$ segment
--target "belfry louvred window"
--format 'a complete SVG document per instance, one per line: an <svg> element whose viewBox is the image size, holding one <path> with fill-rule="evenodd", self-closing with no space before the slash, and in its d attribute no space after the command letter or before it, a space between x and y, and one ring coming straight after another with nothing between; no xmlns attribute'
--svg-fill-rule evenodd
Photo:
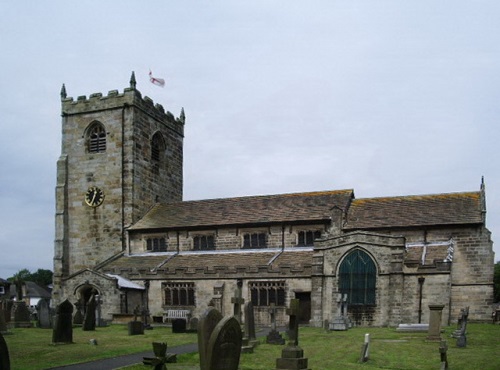
<svg viewBox="0 0 500 370"><path fill-rule="evenodd" d="M343 294L347 294L347 302L351 305L375 305L376 281L376 267L374 262L368 254L360 249L356 249L348 254L341 263L339 273L339 291Z"/></svg>
<svg viewBox="0 0 500 370"><path fill-rule="evenodd" d="M88 134L88 149L89 153L98 153L106 151L106 133L104 128L101 124L96 122L90 127Z"/></svg>

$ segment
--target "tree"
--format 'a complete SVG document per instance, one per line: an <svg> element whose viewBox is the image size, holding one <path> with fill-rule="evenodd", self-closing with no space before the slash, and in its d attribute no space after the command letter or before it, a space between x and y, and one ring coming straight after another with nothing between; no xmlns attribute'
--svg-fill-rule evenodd
<svg viewBox="0 0 500 370"><path fill-rule="evenodd" d="M11 277L6 279L13 283L20 282L31 281L43 287L47 287L48 285L52 283L52 278L53 274L52 271L44 269L38 269L36 272L32 273L26 268L20 270Z"/></svg>
<svg viewBox="0 0 500 370"><path fill-rule="evenodd" d="M497 261L494 268L494 301L496 302L500 302L500 261Z"/></svg>

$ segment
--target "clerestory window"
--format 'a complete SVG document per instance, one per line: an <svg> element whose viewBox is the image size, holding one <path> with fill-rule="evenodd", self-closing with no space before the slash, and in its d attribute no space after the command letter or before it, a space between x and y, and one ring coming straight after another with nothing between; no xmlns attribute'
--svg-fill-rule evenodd
<svg viewBox="0 0 500 370"><path fill-rule="evenodd" d="M339 273L339 291L343 294L347 294L347 302L351 305L375 305L376 281L376 267L374 262L368 254L360 249L356 249L348 254L341 263Z"/></svg>
<svg viewBox="0 0 500 370"><path fill-rule="evenodd" d="M147 239L146 240L146 247L147 251L155 252L160 251L167 251L167 243L165 238L149 238Z"/></svg>
<svg viewBox="0 0 500 370"><path fill-rule="evenodd" d="M314 244L314 240L320 238L321 236L321 231L312 231L308 230L310 231L300 231L298 234L298 239L297 246L313 246Z"/></svg>
<svg viewBox="0 0 500 370"><path fill-rule="evenodd" d="M267 242L266 233L253 233L249 234L244 234L243 239L243 248L266 248L267 246Z"/></svg>
<svg viewBox="0 0 500 370"><path fill-rule="evenodd" d="M106 132L104 126L98 122L94 122L88 131L87 141L88 153L100 153L106 151Z"/></svg>
<svg viewBox="0 0 500 370"><path fill-rule="evenodd" d="M193 249L196 250L214 250L215 248L214 236L212 235L198 235L193 237Z"/></svg>

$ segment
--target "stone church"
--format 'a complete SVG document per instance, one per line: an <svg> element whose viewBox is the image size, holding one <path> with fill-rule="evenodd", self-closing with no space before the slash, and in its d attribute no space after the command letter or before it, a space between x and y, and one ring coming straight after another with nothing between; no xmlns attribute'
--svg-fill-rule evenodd
<svg viewBox="0 0 500 370"><path fill-rule="evenodd" d="M160 320L171 309L188 310L194 318L212 304L225 315L233 313L232 299L239 283L245 302L253 302L257 324L269 324L269 307L276 306L278 325L287 322L285 311L292 298L300 299L300 320L313 326L321 326L336 316L339 294L347 295L348 313L354 324L368 326L395 326L401 323L429 322L429 305L443 305L443 324L454 323L462 307L470 306L469 320L489 321L493 299L493 279L494 259L491 236L485 224L486 208L484 181L478 186L479 190L444 194L371 198L356 198L352 189L191 201L183 201L183 147L185 119L184 111L177 117L138 92L133 73L128 87L121 93L116 90L74 98L68 97L64 84L61 92L62 114L62 148L57 167L53 301L55 305L66 299L83 307L93 293L98 296L103 320L112 321L131 314L138 305Z"/></svg>

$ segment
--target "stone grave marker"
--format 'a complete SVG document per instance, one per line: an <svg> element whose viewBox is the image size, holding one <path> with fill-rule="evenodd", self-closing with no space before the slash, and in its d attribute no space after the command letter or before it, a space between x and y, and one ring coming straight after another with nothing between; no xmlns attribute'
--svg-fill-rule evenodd
<svg viewBox="0 0 500 370"><path fill-rule="evenodd" d="M10 360L8 348L4 338L1 332L0 333L0 370L10 370Z"/></svg>
<svg viewBox="0 0 500 370"><path fill-rule="evenodd" d="M282 357L276 360L276 369L279 370L289 369L296 370L308 369L308 359L303 357L303 349L299 347L299 324L298 326L299 318L299 299L291 299L290 306L287 310L287 314L290 316L288 328L289 340L286 347L282 351Z"/></svg>
<svg viewBox="0 0 500 370"><path fill-rule="evenodd" d="M194 333L195 333L198 331L199 319L196 317L192 317L189 321L187 327L187 332Z"/></svg>
<svg viewBox="0 0 500 370"><path fill-rule="evenodd" d="M448 368L447 352L448 348L447 343L446 341L442 341L441 340L439 349L441 361L441 365L440 369L443 370L447 370Z"/></svg>
<svg viewBox="0 0 500 370"><path fill-rule="evenodd" d="M233 303L233 312L234 316L238 321L241 325L242 319L241 321L242 312L241 307L244 303L245 301L242 297L242 286L243 284L241 279L238 279L237 283L237 287L235 292L235 296L231 298L231 303Z"/></svg>
<svg viewBox="0 0 500 370"><path fill-rule="evenodd" d="M28 328L32 326L30 319L30 312L25 302L23 301L15 301L12 306L11 315L11 325L16 328Z"/></svg>
<svg viewBox="0 0 500 370"><path fill-rule="evenodd" d="M207 370L238 370L242 343L242 335L240 323L238 321L234 316L223 318L217 325L210 336L208 347L208 365Z"/></svg>
<svg viewBox="0 0 500 370"><path fill-rule="evenodd" d="M96 305L95 296L96 295L92 294L87 303L82 329L85 331L94 331L96 326Z"/></svg>
<svg viewBox="0 0 500 370"><path fill-rule="evenodd" d="M6 318L5 317L5 313L1 304L0 302L0 333L6 333L8 329L7 326Z"/></svg>
<svg viewBox="0 0 500 370"><path fill-rule="evenodd" d="M348 320L346 319L347 313L347 294L338 293L337 298L337 314L330 324L330 330L341 331L348 330L349 326Z"/></svg>
<svg viewBox="0 0 500 370"><path fill-rule="evenodd" d="M369 352L370 338L370 334L366 333L364 339L364 343L362 347L360 359L360 362L364 362L368 361L369 357Z"/></svg>
<svg viewBox="0 0 500 370"><path fill-rule="evenodd" d="M37 305L38 319L38 326L39 328L50 329L52 328L52 317L50 307L50 303L49 299L40 299L40 300Z"/></svg>
<svg viewBox="0 0 500 370"><path fill-rule="evenodd" d="M430 312L429 327L428 333L427 340L432 341L441 341L441 321L442 311L445 305L429 305Z"/></svg>
<svg viewBox="0 0 500 370"><path fill-rule="evenodd" d="M186 320L181 318L177 318L172 320L172 333L185 333L186 331L187 325Z"/></svg>
<svg viewBox="0 0 500 370"><path fill-rule="evenodd" d="M134 310L134 320L130 321L127 325L128 329L128 335L143 335L144 333L144 325L142 321L138 321L137 318L141 311L138 305Z"/></svg>
<svg viewBox="0 0 500 370"><path fill-rule="evenodd" d="M208 346L210 337L218 323L222 320L223 317L219 311L213 307L209 307L200 317L198 327L198 349L200 360L200 370L208 370Z"/></svg>
<svg viewBox="0 0 500 370"><path fill-rule="evenodd" d="M54 322L52 341L54 343L72 343L73 335L72 320L73 306L68 300L64 300L61 304L57 306Z"/></svg>
<svg viewBox="0 0 500 370"><path fill-rule="evenodd" d="M143 357L143 364L152 366L153 370L166 370L166 363L175 363L177 360L177 355L172 353L167 353L167 343L153 342L152 344L155 357Z"/></svg>
<svg viewBox="0 0 500 370"><path fill-rule="evenodd" d="M73 324L79 326L83 324L84 317L82 313L82 310L83 306L80 301L78 301L74 304L76 309L76 310L75 314L73 318Z"/></svg>
<svg viewBox="0 0 500 370"><path fill-rule="evenodd" d="M285 340L278 331L277 329L276 322L276 308L274 303L271 303L269 310L271 323L271 329L269 333L266 338L266 343L271 344L277 344L281 345L285 344Z"/></svg>
<svg viewBox="0 0 500 370"><path fill-rule="evenodd" d="M249 302L245 304L245 335L248 339L250 345L255 346L258 342L256 338L255 319L254 309L253 304L252 302Z"/></svg>
<svg viewBox="0 0 500 370"><path fill-rule="evenodd" d="M466 335L468 318L469 311L469 307L465 308L461 309L461 314L458 321L458 326L457 331L456 329L452 335L452 337L453 337L457 339L457 347L462 347L460 348L466 347L467 341Z"/></svg>

